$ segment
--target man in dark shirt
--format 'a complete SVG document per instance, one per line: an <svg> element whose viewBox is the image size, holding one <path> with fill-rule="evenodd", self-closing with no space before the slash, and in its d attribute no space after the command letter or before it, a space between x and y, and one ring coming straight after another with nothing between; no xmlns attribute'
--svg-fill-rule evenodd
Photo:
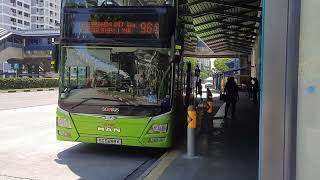
<svg viewBox="0 0 320 180"><path fill-rule="evenodd" d="M226 94L226 101L225 114L225 118L227 118L227 116L230 105L232 105L232 119L236 118L235 117L236 104L239 99L238 88L236 83L235 82L234 77L230 77L227 82L225 87L224 90Z"/></svg>

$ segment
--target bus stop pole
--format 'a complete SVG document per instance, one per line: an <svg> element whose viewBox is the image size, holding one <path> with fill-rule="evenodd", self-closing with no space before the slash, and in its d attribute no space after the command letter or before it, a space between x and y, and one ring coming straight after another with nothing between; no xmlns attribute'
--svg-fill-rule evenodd
<svg viewBox="0 0 320 180"><path fill-rule="evenodd" d="M191 104L188 108L188 114L187 118L188 122L187 137L187 155L188 157L192 157L195 156L196 152L195 147L196 146L195 139L195 132L197 116L197 113L194 106L192 105Z"/></svg>

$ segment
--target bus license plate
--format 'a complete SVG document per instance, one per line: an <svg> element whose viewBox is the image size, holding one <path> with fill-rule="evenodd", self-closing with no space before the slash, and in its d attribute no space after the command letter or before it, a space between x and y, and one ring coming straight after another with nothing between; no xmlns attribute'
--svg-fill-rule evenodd
<svg viewBox="0 0 320 180"><path fill-rule="evenodd" d="M102 144L106 144L117 145L121 145L122 143L121 139L116 139L102 138L97 138L97 143Z"/></svg>

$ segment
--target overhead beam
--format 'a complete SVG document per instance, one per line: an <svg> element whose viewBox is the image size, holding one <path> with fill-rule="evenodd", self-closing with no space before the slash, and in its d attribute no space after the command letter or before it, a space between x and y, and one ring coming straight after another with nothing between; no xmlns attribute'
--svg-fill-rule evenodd
<svg viewBox="0 0 320 180"><path fill-rule="evenodd" d="M246 25L239 23L233 22L229 22L219 19L211 19L213 20L203 22L201 23L195 24L191 24L194 25L195 28L198 27L208 24L215 23L219 23L224 24L230 26L237 26L242 28L253 29L259 29L259 27L256 27L255 24L250 25Z"/></svg>
<svg viewBox="0 0 320 180"><path fill-rule="evenodd" d="M197 41L199 39L197 37L190 34L185 34L184 38L185 36L185 40L186 39L193 41Z"/></svg>
<svg viewBox="0 0 320 180"><path fill-rule="evenodd" d="M184 40L192 42L198 42L198 38L197 37L195 38L189 36L185 36L184 39Z"/></svg>
<svg viewBox="0 0 320 180"><path fill-rule="evenodd" d="M240 8L253 10L258 11L262 11L262 8L260 7L249 5L247 5L239 3L231 3L226 1L216 0L207 1L205 0L198 0L191 3L188 3L190 7L191 6L198 5L202 3L212 3L224 6L226 6L234 8Z"/></svg>
<svg viewBox="0 0 320 180"><path fill-rule="evenodd" d="M257 33L251 31L235 30L237 29L227 28L219 28L224 30L216 33L219 34L223 33L222 34L229 32L231 32L239 34L243 34L249 36L257 36ZM204 30L198 31L196 31L198 35L202 38L204 38L212 36L212 34L205 35L201 35L204 33L208 33L211 32L215 30L216 30L218 29L209 28ZM213 35L215 34L214 32Z"/></svg>
<svg viewBox="0 0 320 180"><path fill-rule="evenodd" d="M197 42L193 41L192 41L185 39L184 42L191 44L197 44Z"/></svg>
<svg viewBox="0 0 320 180"><path fill-rule="evenodd" d="M245 51L243 50L230 47L224 47L226 48L216 49L218 50L214 50L213 49L214 53L226 51L227 50L239 52L245 54L249 54L247 55L251 54L251 52Z"/></svg>
<svg viewBox="0 0 320 180"><path fill-rule="evenodd" d="M213 41L217 39L221 39L219 38L224 37L226 39L230 39L242 41L242 40L247 41L253 41L256 39L252 37L242 36L240 36L236 34L232 34L224 33L223 36L219 37L215 38L217 37L209 38L201 38L202 40L207 41Z"/></svg>
<svg viewBox="0 0 320 180"><path fill-rule="evenodd" d="M195 52L195 49L186 47L184 47L184 50L191 51Z"/></svg>
<svg viewBox="0 0 320 180"><path fill-rule="evenodd" d="M253 44L241 42L234 41L234 42L226 40L221 41L216 43L205 43L209 46L216 46L227 43L231 44L235 44L241 46L246 46L253 47Z"/></svg>
<svg viewBox="0 0 320 180"><path fill-rule="evenodd" d="M238 19L248 21L257 22L261 22L261 18L257 17L250 16L237 14L232 13L223 11L219 11L215 10L215 12L213 9L209 10L211 9L207 10L205 11L207 12L202 12L195 14L191 15L194 17L192 18L198 18L213 14L214 15L216 15L226 17Z"/></svg>
<svg viewBox="0 0 320 180"><path fill-rule="evenodd" d="M184 42L184 46L187 46L194 47L198 45L187 42Z"/></svg>
<svg viewBox="0 0 320 180"><path fill-rule="evenodd" d="M196 52L196 49L194 48L188 47L184 47L183 50L186 50Z"/></svg>
<svg viewBox="0 0 320 180"><path fill-rule="evenodd" d="M236 42L226 41L222 41L218 43L206 44L209 46L218 46L224 44L232 44L240 46L251 47L252 49L253 45L252 44L242 43Z"/></svg>
<svg viewBox="0 0 320 180"><path fill-rule="evenodd" d="M252 49L251 48L247 49L249 48L242 48L235 46L229 45L226 47L239 50L246 52L251 52Z"/></svg>
<svg viewBox="0 0 320 180"><path fill-rule="evenodd" d="M206 38L218 35L222 35L226 34L226 31L217 31L219 32L215 32L207 35L202 35L198 34L200 38ZM209 30L208 33L210 32Z"/></svg>
<svg viewBox="0 0 320 180"><path fill-rule="evenodd" d="M251 51L252 47L247 47L236 45L230 44L224 43L226 44L222 44L217 46L209 46L209 48L214 49L218 49L224 47L232 47L245 50Z"/></svg>
<svg viewBox="0 0 320 180"><path fill-rule="evenodd" d="M210 45L220 43L228 40L226 39L222 38L216 41L210 42L212 41L203 41L208 45Z"/></svg>
<svg viewBox="0 0 320 180"><path fill-rule="evenodd" d="M230 37L234 37L240 39L251 40L255 40L255 38L251 36L241 35L237 33L225 33L224 35L229 38Z"/></svg>
<svg viewBox="0 0 320 180"><path fill-rule="evenodd" d="M222 37L210 38L212 39L203 40L207 43L214 43L224 40L229 40L241 42L251 43L254 41L245 39L238 38L234 38L225 36L220 36Z"/></svg>
<svg viewBox="0 0 320 180"><path fill-rule="evenodd" d="M251 41L241 41L229 39L221 39L223 40L215 41L210 41L212 42L208 41L205 43L210 44L218 44L224 42L228 42L242 44L252 45L255 43Z"/></svg>
<svg viewBox="0 0 320 180"><path fill-rule="evenodd" d="M224 46L211 47L209 46L210 49L215 50L224 48L229 47L231 47L241 49L245 51L251 51L251 49L245 48L240 48L235 46L229 45L222 45Z"/></svg>
<svg viewBox="0 0 320 180"><path fill-rule="evenodd" d="M239 55L237 54L226 54L218 55L214 54L210 55L191 54L187 53L188 54L184 54L184 57L189 57L204 58L239 58Z"/></svg>
<svg viewBox="0 0 320 180"><path fill-rule="evenodd" d="M240 50L244 52L248 52L248 53L252 51L249 49L244 49L232 46L220 46L222 47L210 48L210 49L215 52L218 50L227 48L231 48Z"/></svg>
<svg viewBox="0 0 320 180"><path fill-rule="evenodd" d="M214 49L224 47L226 46L231 47L236 47L237 48L251 51L252 47L245 46L235 45L237 44L232 44L224 43L226 44L222 44L214 46L209 46L209 47Z"/></svg>
<svg viewBox="0 0 320 180"><path fill-rule="evenodd" d="M215 53L223 51L229 50L227 46L219 48L213 49L215 48L209 48Z"/></svg>
<svg viewBox="0 0 320 180"><path fill-rule="evenodd" d="M211 38L209 38L205 39L201 38L204 42L209 43L216 43L216 41L227 40L241 42L248 43L252 43L254 39L250 39L250 37L233 37L224 35L222 36Z"/></svg>
<svg viewBox="0 0 320 180"><path fill-rule="evenodd" d="M213 50L214 53L218 53L226 51L232 51L237 52L248 55L252 53L250 52L241 50L229 47L224 47L224 48Z"/></svg>
<svg viewBox="0 0 320 180"><path fill-rule="evenodd" d="M185 44L184 43L184 47L195 48L196 46L195 45Z"/></svg>
<svg viewBox="0 0 320 180"><path fill-rule="evenodd" d="M201 34L206 32L215 30L220 29L228 31L236 32L240 33L247 34L255 36L258 34L252 31L254 30L241 30L227 27L226 25L218 25L220 26L216 26L204 29L199 31L194 31L198 34Z"/></svg>
<svg viewBox="0 0 320 180"><path fill-rule="evenodd" d="M186 44L197 45L197 42L185 41L183 42Z"/></svg>

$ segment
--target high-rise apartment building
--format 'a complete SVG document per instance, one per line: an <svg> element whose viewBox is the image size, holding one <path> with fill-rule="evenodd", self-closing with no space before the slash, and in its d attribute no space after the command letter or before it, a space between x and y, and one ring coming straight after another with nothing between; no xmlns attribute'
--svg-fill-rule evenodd
<svg viewBox="0 0 320 180"><path fill-rule="evenodd" d="M60 21L60 4L61 0L0 0L0 27L10 30L36 29L43 29L58 28Z"/></svg>
<svg viewBox="0 0 320 180"><path fill-rule="evenodd" d="M30 29L31 27L31 0L0 0L0 26L9 30Z"/></svg>
<svg viewBox="0 0 320 180"><path fill-rule="evenodd" d="M60 10L61 0L31 0L31 29L42 29L57 28L59 27L60 19Z"/></svg>
<svg viewBox="0 0 320 180"><path fill-rule="evenodd" d="M209 58L198 58L198 64L200 68L200 69L204 69L211 70L211 59Z"/></svg>

